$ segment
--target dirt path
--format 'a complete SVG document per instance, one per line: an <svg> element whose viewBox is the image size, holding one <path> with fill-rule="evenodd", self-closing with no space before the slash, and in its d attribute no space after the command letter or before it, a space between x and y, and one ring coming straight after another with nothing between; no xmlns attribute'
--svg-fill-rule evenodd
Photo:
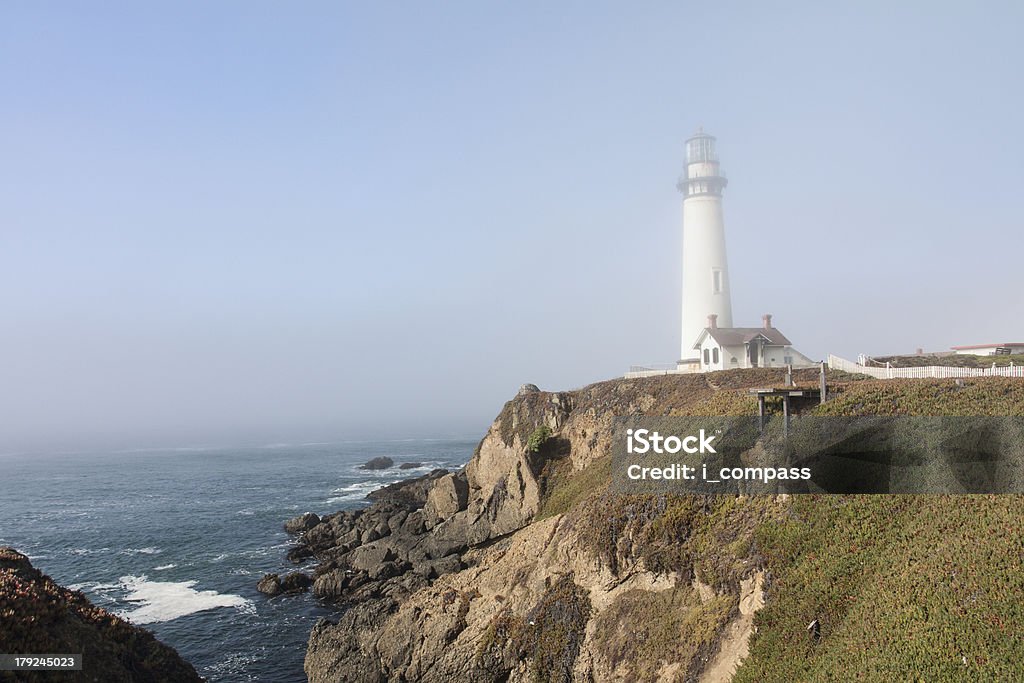
<svg viewBox="0 0 1024 683"><path fill-rule="evenodd" d="M705 669L699 680L700 683L729 683L739 665L749 652L749 640L753 630L753 616L764 605L763 590L763 573L759 572L741 583L739 610L740 614L727 625L719 650Z"/></svg>

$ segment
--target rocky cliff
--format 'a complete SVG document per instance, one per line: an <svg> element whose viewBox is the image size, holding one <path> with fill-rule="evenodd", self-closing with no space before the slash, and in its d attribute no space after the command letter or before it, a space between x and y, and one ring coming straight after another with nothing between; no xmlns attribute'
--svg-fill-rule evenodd
<svg viewBox="0 0 1024 683"><path fill-rule="evenodd" d="M677 681L792 680L803 677L820 657L819 674L840 654L858 652L859 644L842 641L847 611L878 602L885 583L902 579L874 555L873 593L856 588L864 566L849 559L866 551L865 528L849 524L846 516L866 505L877 526L868 531L898 543L898 526L924 523L897 497L804 497L800 504L774 497L622 496L609 493L611 421L615 415L744 414L756 409L744 388L782 382L780 371L754 370L605 382L571 392L548 393L528 386L504 406L463 472L434 474L381 491L366 510L329 515L316 523L295 521L302 534L293 558L317 557L313 592L346 607L337 623L321 619L310 635L305 667L310 681ZM935 383L913 385L914 407L941 411L941 402L956 392L997 392L1017 414L1024 414L1024 384ZM930 537L929 548L946 548L949 557L1002 577L1012 568L1004 555L970 556L955 529ZM881 390L893 406L893 386L835 377L838 397L830 410L857 410ZM1008 515L1006 523L1024 522L1019 499L990 513ZM958 512L983 513L986 502L964 498L953 504ZM991 608L1003 626L1023 621L1013 610ZM814 383L814 373L797 373L797 382ZM890 623L903 624L908 617L896 609ZM834 557L835 566L819 566L821 556ZM847 588L841 597L831 591L836 581ZM793 651L780 661L775 654L786 647ZM928 600L911 592L909 604ZM938 509L950 503L935 496Z"/></svg>
<svg viewBox="0 0 1024 683"><path fill-rule="evenodd" d="M614 500L604 494L613 415L664 414L699 407L718 392L701 377L665 377L601 383L575 392L542 392L528 385L501 410L463 472L438 472L378 493L370 509L332 514L302 533L292 559L318 558L312 592L347 607L338 624L322 620L311 634L305 668L311 680L460 680L604 678L631 670L622 653L605 650L606 629L613 627L606 611L659 610L676 601L691 601L697 625L710 620L715 627L700 635L696 648L710 656L718 632L738 610L740 583L756 573L756 564L719 578L720 592L696 580L691 566L682 557L642 557L643 552L663 552L649 527L667 509L665 501L636 501L636 510L610 509ZM664 663L668 675L693 669L688 661ZM751 373L744 382L779 380L771 373ZM622 528L614 528L608 514L622 514Z"/></svg>
<svg viewBox="0 0 1024 683"><path fill-rule="evenodd" d="M0 547L0 652L14 654L83 654L82 672L0 672L0 681L32 680L41 681L64 681L68 680L154 682L190 682L203 680L189 663L183 660L175 650L157 641L152 634L92 605L82 593L61 587L33 567L25 556L8 547Z"/></svg>

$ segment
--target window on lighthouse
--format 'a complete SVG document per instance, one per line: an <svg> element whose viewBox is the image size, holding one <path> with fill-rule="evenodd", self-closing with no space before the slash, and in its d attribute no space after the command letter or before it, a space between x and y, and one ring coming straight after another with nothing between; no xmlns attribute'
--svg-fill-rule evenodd
<svg viewBox="0 0 1024 683"><path fill-rule="evenodd" d="M712 289L714 294L718 294L722 292L722 271L713 268L712 273L713 285Z"/></svg>

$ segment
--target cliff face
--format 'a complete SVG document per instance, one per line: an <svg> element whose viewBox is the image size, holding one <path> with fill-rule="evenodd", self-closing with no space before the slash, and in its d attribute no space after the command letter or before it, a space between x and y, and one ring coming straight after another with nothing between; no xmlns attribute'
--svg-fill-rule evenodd
<svg viewBox="0 0 1024 683"><path fill-rule="evenodd" d="M391 490L366 511L330 516L303 536L297 556L315 555L321 560L313 592L348 606L337 625L322 620L311 633L305 667L311 681L418 680L584 680L630 674L633 665L626 662L634 636L607 637L628 614L658 615L680 600L690 606L695 634L687 643L691 656L711 654L720 630L738 611L740 581L757 571L753 564L743 576L725 571L718 590L695 580L692 563L671 545L669 530L652 531L652 524L666 513L665 501L638 500L636 509L619 508L618 499L603 494L608 478L612 418L617 415L664 414L696 408L717 393L701 376L604 382L575 392L549 393L527 388L505 405L462 473L435 473L419 499ZM689 662L666 661L652 668L670 675L692 669ZM688 524L694 509L672 511L680 528ZM766 373L752 373L746 381L767 381ZM622 652L607 649L616 642Z"/></svg>
<svg viewBox="0 0 1024 683"><path fill-rule="evenodd" d="M61 587L33 567L25 556L8 547L0 547L0 652L15 654L61 654L82 653L84 670L75 674L57 671L32 673L31 680L63 681L74 679L104 681L165 682L190 682L203 680L189 663L183 660L175 650L157 641L152 634L92 605L81 593ZM0 672L0 680L26 680L21 672Z"/></svg>
<svg viewBox="0 0 1024 683"><path fill-rule="evenodd" d="M922 632L944 641L980 644L1006 636L1005 628L1024 628L1020 611L988 599L969 632L960 627L966 598L1024 589L1012 542L986 545L992 552L972 553L979 530L965 521L978 514L991 529L1024 525L1024 504L1016 497L931 497L927 505L910 505L905 497L840 497L621 496L608 493L612 417L619 415L747 414L756 409L744 388L782 382L780 371L754 370L605 382L571 392L523 391L504 406L463 473L440 473L381 492L368 510L329 516L304 534L296 554L320 559L314 592L347 607L336 624L322 619L310 635L305 667L310 681L656 681L801 680L814 672L831 679L871 668L884 680L904 679L921 670L940 680L951 670L920 665ZM999 396L998 406L1024 415L1024 383L989 380L989 384L848 382L835 387L840 396L821 410L857 410L882 394L887 407L905 393L915 410L940 415L962 393ZM938 572L956 562L959 597L950 597L938 612L935 597L914 587L913 566L936 554L928 565ZM987 651L971 664L970 674L1006 674L1012 657ZM921 629L900 630L923 614L931 621ZM813 385L815 372L799 372L796 381ZM921 547L903 531L921 528ZM861 653L870 641L877 649L867 662ZM951 526L937 522L951 515L961 521ZM908 651L920 668L906 668ZM892 593L901 594L899 606L890 606ZM818 620L819 630L807 632L807 623ZM899 571L886 559L899 555Z"/></svg>

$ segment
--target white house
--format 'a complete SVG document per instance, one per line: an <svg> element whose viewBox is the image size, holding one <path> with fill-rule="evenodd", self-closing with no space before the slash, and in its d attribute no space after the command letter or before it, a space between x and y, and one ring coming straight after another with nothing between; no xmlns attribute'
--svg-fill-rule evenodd
<svg viewBox="0 0 1024 683"><path fill-rule="evenodd" d="M975 345L959 346L950 347L959 355L973 355L986 356L997 355L1024 354L1024 342L1007 342L1003 343L995 343Z"/></svg>
<svg viewBox="0 0 1024 683"><path fill-rule="evenodd" d="M789 365L796 367L808 367L816 365L814 361L794 349L789 340L782 332L772 326L772 316L767 314L763 316L763 325L759 328L717 327L717 315L708 315L708 326L702 331L693 347L698 352L701 372L742 368L767 367L782 367Z"/></svg>

